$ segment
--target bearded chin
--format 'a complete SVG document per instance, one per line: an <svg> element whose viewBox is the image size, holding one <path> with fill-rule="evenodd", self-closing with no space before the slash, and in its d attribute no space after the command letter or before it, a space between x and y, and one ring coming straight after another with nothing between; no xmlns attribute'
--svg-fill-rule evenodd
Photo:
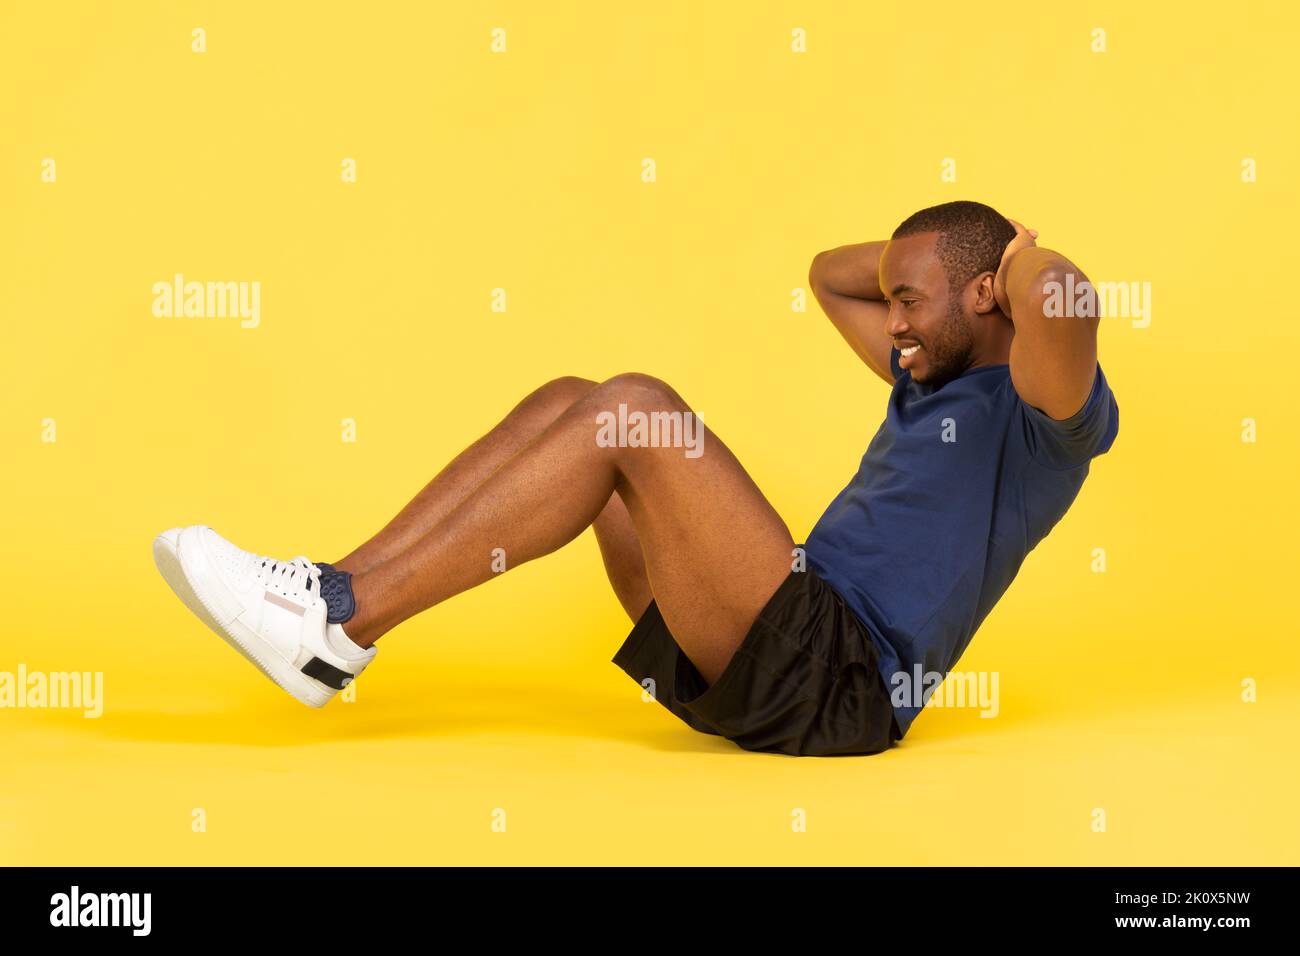
<svg viewBox="0 0 1300 956"><path fill-rule="evenodd" d="M934 349L930 356L931 366L930 373L922 384L937 388L958 377L973 363L973 343L969 323L961 310L959 302L953 302L949 307L948 320L942 333L933 343Z"/></svg>

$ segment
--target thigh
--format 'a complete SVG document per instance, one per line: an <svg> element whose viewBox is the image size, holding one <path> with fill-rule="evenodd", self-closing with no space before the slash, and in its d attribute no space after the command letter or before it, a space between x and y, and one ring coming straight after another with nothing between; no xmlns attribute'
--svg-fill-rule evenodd
<svg viewBox="0 0 1300 956"><path fill-rule="evenodd" d="M620 603L633 622L639 621L652 599L652 594L648 579L641 545L631 518L619 493L615 491L592 526L597 540L608 579Z"/></svg>
<svg viewBox="0 0 1300 956"><path fill-rule="evenodd" d="M699 455L692 457L681 447L630 447L620 451L620 491L640 543L652 595L675 640L707 681L717 679L748 632L756 617L790 572L794 544L788 528L729 449L698 419ZM691 411L682 398L662 383L647 379L640 390L633 389L631 406L686 413Z"/></svg>

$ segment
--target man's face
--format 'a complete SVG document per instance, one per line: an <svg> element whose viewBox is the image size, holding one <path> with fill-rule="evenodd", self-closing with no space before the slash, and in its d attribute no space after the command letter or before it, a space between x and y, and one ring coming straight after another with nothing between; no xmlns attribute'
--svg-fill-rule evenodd
<svg viewBox="0 0 1300 956"><path fill-rule="evenodd" d="M937 387L963 373L973 362L974 343L971 320L960 289L951 294L944 268L933 252L940 234L929 232L892 240L887 245L881 257L879 271L880 285L889 307L885 330L901 353L899 366L909 371L915 382Z"/></svg>

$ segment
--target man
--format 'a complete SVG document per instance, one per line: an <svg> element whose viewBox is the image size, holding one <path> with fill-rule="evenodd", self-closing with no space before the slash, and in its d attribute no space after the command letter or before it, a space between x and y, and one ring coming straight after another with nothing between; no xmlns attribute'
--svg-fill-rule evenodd
<svg viewBox="0 0 1300 956"><path fill-rule="evenodd" d="M725 736L745 749L800 755L863 754L885 750L906 733L924 701L902 690L915 672L948 673L1029 552L1064 514L1087 475L1090 459L1108 449L1118 430L1118 409L1096 358L1096 315L1056 315L1046 308L1057 282L1087 280L1063 255L1035 245L1036 235L977 202L953 202L920 211L901 224L889 241L834 248L813 259L811 288L841 334L869 367L892 385L886 416L853 477L801 547L737 461L711 431L704 431L702 453L686 454L669 442L610 441L610 416L691 416L690 408L667 384L648 376L625 373L604 382L560 378L529 395L494 429L451 462L379 533L333 566L298 557L288 563L243 551L204 526L169 530L154 541L155 560L168 583L196 614L280 686L305 704L322 706L375 658L375 642L398 623L493 576L502 555L511 567L552 552L593 526L612 588L636 625L613 660L691 728Z"/></svg>

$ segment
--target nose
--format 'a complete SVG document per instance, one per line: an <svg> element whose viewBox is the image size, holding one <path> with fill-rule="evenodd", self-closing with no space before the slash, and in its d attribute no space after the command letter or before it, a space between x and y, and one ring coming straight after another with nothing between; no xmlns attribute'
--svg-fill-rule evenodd
<svg viewBox="0 0 1300 956"><path fill-rule="evenodd" d="M909 332L910 328L906 322L898 313L896 306L891 306L888 312L885 327L886 333L895 339L903 337L905 333Z"/></svg>

